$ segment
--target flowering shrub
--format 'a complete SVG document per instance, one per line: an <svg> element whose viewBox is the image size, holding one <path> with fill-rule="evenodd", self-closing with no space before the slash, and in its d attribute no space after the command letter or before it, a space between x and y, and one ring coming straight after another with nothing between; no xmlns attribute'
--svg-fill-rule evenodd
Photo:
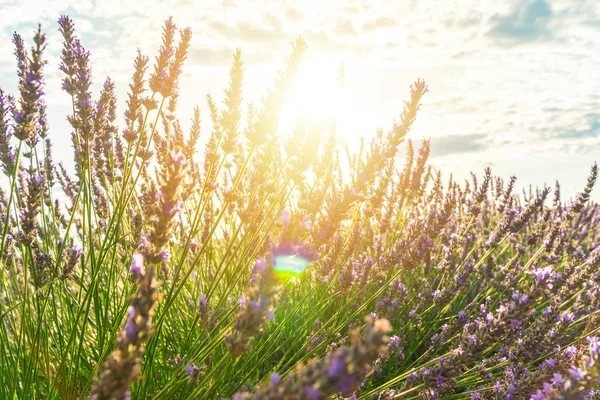
<svg viewBox="0 0 600 400"><path fill-rule="evenodd" d="M381 131L357 153L348 155L347 168L336 144L336 125L320 128L300 120L287 140L278 135L278 116L307 46L301 38L293 42L291 54L260 104L251 105L242 113L243 62L240 50L234 52L229 84L222 106L206 96L211 123L203 153L199 154L200 110L194 109L190 132L185 133L176 117L179 79L191 40L190 29L178 30L170 18L165 24L162 44L154 65L140 52L135 59L123 127L118 127L114 82L107 78L97 99L91 95L91 56L77 37L73 21L64 15L57 23L64 40L60 69L64 74L62 89L72 98L73 171L53 161L44 96L45 36L39 29L29 52L19 34L13 35L19 84L15 96L0 91L0 162L8 183L0 192L0 398L105 399L149 398L318 399L333 398L374 399L554 399L597 398L600 381L598 334L600 323L600 208L588 201L599 171L595 164L580 195L572 201L562 201L558 184L551 199L550 187L514 193L516 177L505 181L486 169L482 177L459 183L428 166L429 141L416 150L406 138L428 87L417 79L398 119L387 132ZM400 147L408 148L404 165L397 158Z"/></svg>

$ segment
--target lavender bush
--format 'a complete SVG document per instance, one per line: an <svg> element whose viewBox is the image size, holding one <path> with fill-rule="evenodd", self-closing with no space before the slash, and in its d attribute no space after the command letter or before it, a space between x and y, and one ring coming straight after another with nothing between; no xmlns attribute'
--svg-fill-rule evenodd
<svg viewBox="0 0 600 400"><path fill-rule="evenodd" d="M64 75L62 88L72 100L71 124L74 162L72 170L52 160L52 138L47 125L44 95L45 35L38 29L29 50L19 34L13 36L17 66L18 92L13 95L0 90L0 163L8 182L0 193L0 399L171 399L314 399L337 398L368 399L598 399L600 376L598 331L600 326L600 208L588 201L599 171L595 164L581 193L572 202L561 199L559 185L515 193L516 178L499 179L488 169L463 184L428 166L429 141L417 148L406 138L428 88L422 80L415 81L398 121L348 156L336 146L336 125L321 127L300 120L287 138L278 134L278 117L307 45L300 37L292 43L292 52L260 103L242 107L244 71L241 51L235 51L223 105L206 96L209 123L201 129L199 108L194 109L190 132L184 132L176 116L179 80L191 40L190 29L178 30L171 19L165 22L161 47L153 65L142 53L135 58L123 122L116 107L115 84L107 77L98 98L91 96L92 57L77 37L74 22L64 15L57 23L64 40L60 68ZM407 146L404 163L397 158L401 146ZM198 144L201 133L208 141L202 153Z"/></svg>

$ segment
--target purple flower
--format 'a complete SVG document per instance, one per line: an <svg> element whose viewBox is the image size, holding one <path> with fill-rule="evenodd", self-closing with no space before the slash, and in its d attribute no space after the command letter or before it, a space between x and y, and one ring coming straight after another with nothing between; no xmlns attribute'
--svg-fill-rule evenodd
<svg viewBox="0 0 600 400"><path fill-rule="evenodd" d="M190 364L187 365L185 369L185 373L190 376L193 374L194 370L194 365L190 363Z"/></svg>
<svg viewBox="0 0 600 400"><path fill-rule="evenodd" d="M83 98L79 100L79 107L82 109L90 108L92 104L91 101L91 100Z"/></svg>
<svg viewBox="0 0 600 400"><path fill-rule="evenodd" d="M135 253L132 257L132 262L130 268L130 272L135 275L139 276L143 276L144 272L144 259L143 255L139 253Z"/></svg>
<svg viewBox="0 0 600 400"><path fill-rule="evenodd" d="M346 372L346 364L341 353L334 358L332 360L329 366L328 367L327 373L330 378L334 377L338 377Z"/></svg>
<svg viewBox="0 0 600 400"><path fill-rule="evenodd" d="M538 269L533 269L532 273L537 281L541 283L547 279L551 276L553 271L552 267L548 266L546 266L546 267Z"/></svg>
<svg viewBox="0 0 600 400"><path fill-rule="evenodd" d="M553 382L556 386L560 386L563 384L564 380L562 375L558 373L555 373L553 376Z"/></svg>
<svg viewBox="0 0 600 400"><path fill-rule="evenodd" d="M258 312L262 309L262 303L259 299L258 301L251 301L250 306L250 307L253 311Z"/></svg>
<svg viewBox="0 0 600 400"><path fill-rule="evenodd" d="M25 118L24 112L18 111L14 113L14 120L19 124L23 122Z"/></svg>
<svg viewBox="0 0 600 400"><path fill-rule="evenodd" d="M521 323L521 321L513 319L512 319L509 324L510 328L515 329L520 329Z"/></svg>
<svg viewBox="0 0 600 400"><path fill-rule="evenodd" d="M274 319L274 309L272 306L268 311L266 315L266 319L269 321L273 321Z"/></svg>
<svg viewBox="0 0 600 400"><path fill-rule="evenodd" d="M562 322L571 323L573 323L575 320L575 315L572 313L565 313L561 318Z"/></svg>
<svg viewBox="0 0 600 400"><path fill-rule="evenodd" d="M577 352L577 350L575 346L568 346L565 350L565 354L568 356L572 358L576 356Z"/></svg>
<svg viewBox="0 0 600 400"><path fill-rule="evenodd" d="M83 252L82 248L77 245L75 245L71 247L70 246L69 251L72 255L76 257L80 257L83 253Z"/></svg>
<svg viewBox="0 0 600 400"><path fill-rule="evenodd" d="M265 259L261 257L253 264L253 273L257 273L262 274L264 273L267 267L267 264Z"/></svg>
<svg viewBox="0 0 600 400"><path fill-rule="evenodd" d="M137 334L137 330L135 324L135 320L136 314L135 310L133 306L129 306L128 311L128 316L125 331L126 331L126 335L129 339L133 337Z"/></svg>
<svg viewBox="0 0 600 400"><path fill-rule="evenodd" d="M585 377L585 373L580 368L574 367L569 369L569 373L572 378L578 380L583 380Z"/></svg>
<svg viewBox="0 0 600 400"><path fill-rule="evenodd" d="M201 307L205 308L207 307L207 303L206 296L205 294L201 294L199 300L199 304L200 302Z"/></svg>
<svg viewBox="0 0 600 400"><path fill-rule="evenodd" d="M182 208L183 204L183 201L179 200L178 201L168 202L166 202L163 206L164 213L167 215L174 215L178 213Z"/></svg>
<svg viewBox="0 0 600 400"><path fill-rule="evenodd" d="M358 382L357 378L353 375L346 375L342 376L337 385L338 389L343 393L345 394L351 392Z"/></svg>
<svg viewBox="0 0 600 400"><path fill-rule="evenodd" d="M442 375L437 375L435 379L436 385L440 386L445 382L446 378Z"/></svg>
<svg viewBox="0 0 600 400"><path fill-rule="evenodd" d="M529 296L525 294L523 294L520 299L520 304L526 304L529 300Z"/></svg>
<svg viewBox="0 0 600 400"><path fill-rule="evenodd" d="M320 396L319 395L319 391L315 388L312 386L306 386L305 389L305 394L307 399L310 400L318 400Z"/></svg>
<svg viewBox="0 0 600 400"><path fill-rule="evenodd" d="M546 397L542 391L538 390L530 397L530 400L546 400Z"/></svg>
<svg viewBox="0 0 600 400"><path fill-rule="evenodd" d="M548 314L552 313L552 308L553 307L549 306L547 307L542 310L542 314L545 315L550 315Z"/></svg>
<svg viewBox="0 0 600 400"><path fill-rule="evenodd" d="M599 355L598 354L600 350L600 340L596 337L588 337L587 342L588 340L590 354L593 356Z"/></svg>
<svg viewBox="0 0 600 400"><path fill-rule="evenodd" d="M399 337L396 335L395 335L390 338L390 346L393 347L397 348L399 345Z"/></svg>
<svg viewBox="0 0 600 400"><path fill-rule="evenodd" d="M279 384L280 380L280 375L277 373L275 372L270 375L270 381L271 385L276 386Z"/></svg>
<svg viewBox="0 0 600 400"><path fill-rule="evenodd" d="M556 364L555 360L551 357L542 362L540 366L540 368L542 368L546 367L551 368L555 366Z"/></svg>

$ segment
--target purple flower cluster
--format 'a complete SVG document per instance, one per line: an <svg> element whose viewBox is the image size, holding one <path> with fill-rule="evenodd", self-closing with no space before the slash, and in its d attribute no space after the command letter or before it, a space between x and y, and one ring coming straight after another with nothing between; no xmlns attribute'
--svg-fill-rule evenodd
<svg viewBox="0 0 600 400"><path fill-rule="evenodd" d="M174 398L294 399L365 398L579 399L597 397L600 380L598 334L600 317L600 207L589 200L599 172L594 164L580 194L570 202L560 198L560 186L533 188L517 193L517 177L496 178L489 167L461 183L428 165L429 139L419 147L407 140L405 161L401 166L396 158L428 90L421 78L413 84L399 118L388 131L378 130L371 141L361 140L357 153L339 151L335 124L325 127L299 120L286 140L279 140L279 115L307 45L301 37L292 43L291 55L260 103L249 105L244 121L242 52L236 49L222 105L206 96L210 125L203 152L199 152L201 126L200 109L195 107L188 134L178 119L179 81L191 42L191 30L178 30L171 18L166 21L159 53L150 71L149 58L137 52L122 129L117 126L117 89L110 77L103 81L97 98L92 93L91 55L76 36L74 22L64 15L57 21L64 43L60 59L64 90L74 109L68 120L72 129L75 173L53 161L44 96L45 37L38 28L30 52L19 34L14 35L19 90L15 97L0 90L0 163L10 188L0 187L0 285L2 353L0 363L0 388L11 387L14 376L29 384L14 386L13 397ZM368 315L361 335L358 316Z"/></svg>
<svg viewBox="0 0 600 400"><path fill-rule="evenodd" d="M258 260L255 264L258 274L260 275L248 289L246 295L241 296L238 302L240 309L236 317L233 333L227 336L225 341L229 351L234 357L238 357L248 351L252 350L251 340L264 332L264 325L266 321L272 321L274 318L274 310L271 305L273 301L277 299L279 288L279 283L272 266L266 266L265 260Z"/></svg>

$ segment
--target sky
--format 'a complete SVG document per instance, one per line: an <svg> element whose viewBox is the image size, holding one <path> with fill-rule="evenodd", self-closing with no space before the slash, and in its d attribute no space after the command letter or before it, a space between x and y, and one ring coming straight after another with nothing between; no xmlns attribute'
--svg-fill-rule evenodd
<svg viewBox="0 0 600 400"><path fill-rule="evenodd" d="M70 106L70 97L60 89L59 57L62 44L56 21L62 13L71 16L84 46L90 51L96 95L107 75L117 83L120 121L137 48L153 60L158 50L163 22L171 15L178 27L192 27L193 35L190 51L181 80L179 115L185 127L196 104L202 109L205 132L210 128L205 95L211 93L217 101L222 99L234 50L241 47L245 68L245 100L258 102L291 50L290 43L301 34L309 46L288 104L283 110L280 134L287 135L297 117L303 113L316 120L335 115L341 144L355 145L360 137L374 135L377 128L389 129L399 116L412 82L421 77L430 86L409 136L416 144L424 138L431 138L431 165L464 180L471 171L481 175L486 166L491 166L494 174L506 178L515 174L521 186L561 183L563 197L572 197L584 187L592 163L600 159L600 3L595 0L530 0L500 1L482 0L304 1L110 0L0 0L0 88L14 93L17 82L11 35L17 30L30 44L38 22L48 37L47 96L50 131L57 159L70 163L70 129L66 119ZM345 67L345 82L341 91L335 88L335 77L341 61ZM600 188L591 197L600 202Z"/></svg>

